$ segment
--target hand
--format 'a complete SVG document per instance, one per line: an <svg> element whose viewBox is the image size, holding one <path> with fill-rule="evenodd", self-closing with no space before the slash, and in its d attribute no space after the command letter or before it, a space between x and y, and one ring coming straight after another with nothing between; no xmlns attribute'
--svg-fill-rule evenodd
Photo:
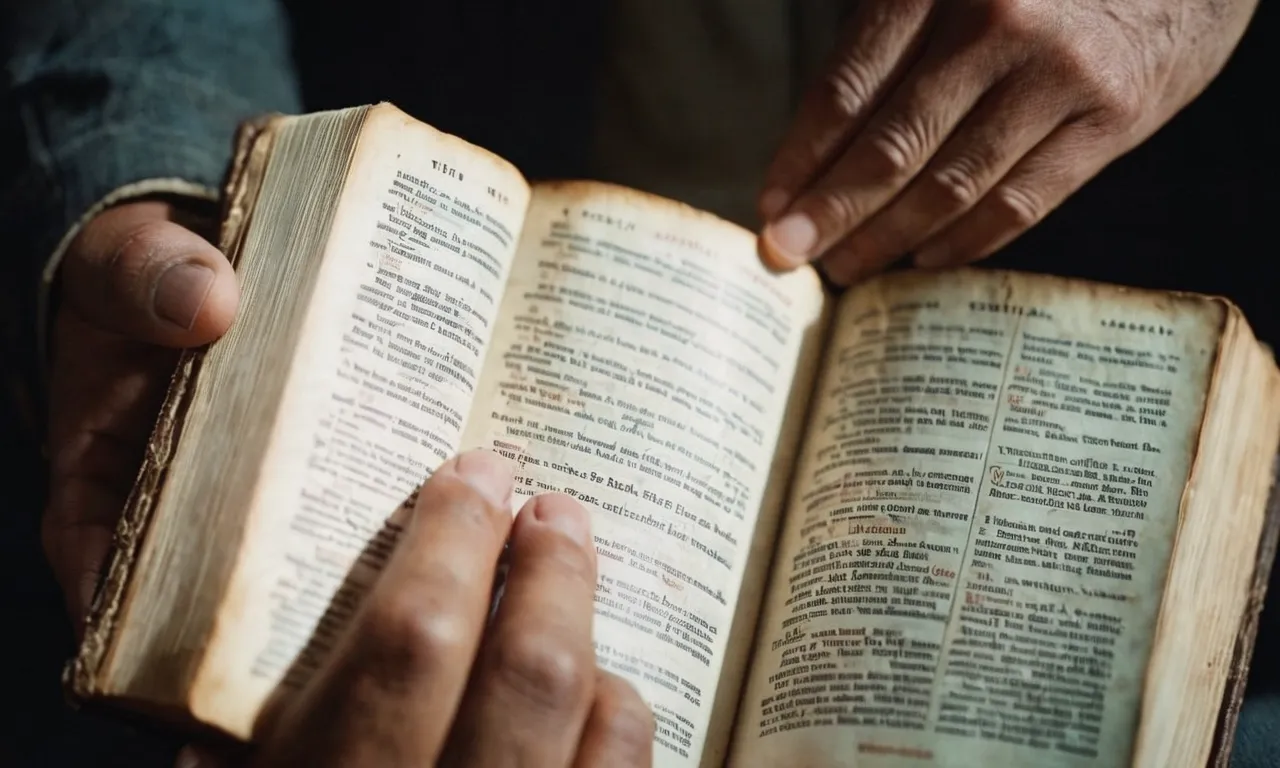
<svg viewBox="0 0 1280 768"><path fill-rule="evenodd" d="M765 260L782 269L818 259L833 281L846 285L878 271L905 254L914 253L917 267L960 265L987 256L1035 224L1108 163L1142 142L1208 85L1241 37L1257 0L861 0L826 78L811 92L769 170L759 206L767 225L759 244Z"/></svg>
<svg viewBox="0 0 1280 768"><path fill-rule="evenodd" d="M548 768L623 768L651 765L654 722L649 709L625 681L597 670L591 636L596 578L595 552L586 510L570 497L552 494L529 500L511 525L510 502L513 484L511 465L495 454L480 450L463 454L437 470L419 494L414 513L389 562L326 663L279 715L270 721L252 763L261 766L302 765L323 767L536 765ZM495 568L509 532L511 560L504 593L491 625L487 626ZM190 750L184 765L216 764L220 761Z"/></svg>
<svg viewBox="0 0 1280 768"><path fill-rule="evenodd" d="M49 416L50 497L43 521L43 545L64 594L73 623L79 628L91 599L119 517L135 477L180 347L202 345L222 335L231 323L239 300L238 282L230 264L212 244L174 220L181 213L168 203L151 201L126 204L103 212L86 225L66 253L61 272L60 304L52 328Z"/></svg>

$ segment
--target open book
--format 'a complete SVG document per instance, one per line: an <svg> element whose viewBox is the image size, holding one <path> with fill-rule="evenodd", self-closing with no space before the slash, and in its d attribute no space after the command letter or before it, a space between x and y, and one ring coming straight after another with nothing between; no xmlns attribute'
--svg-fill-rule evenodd
<svg viewBox="0 0 1280 768"><path fill-rule="evenodd" d="M658 765L861 766L1200 766L1225 754L1275 533L1267 503L1280 429L1277 367L1234 306L1224 300L985 270L890 274L833 297L810 268L778 276L760 266L752 233L673 202L598 183L530 184L505 161L383 105L262 121L243 130L228 188L222 244L242 275L243 307L229 336L181 361L67 683L75 695L250 739L263 704L294 689L315 667L393 546L404 502L437 464L464 447L488 446L519 462L518 496L564 490L592 508L599 567L595 638L600 664L632 680L655 711Z"/></svg>

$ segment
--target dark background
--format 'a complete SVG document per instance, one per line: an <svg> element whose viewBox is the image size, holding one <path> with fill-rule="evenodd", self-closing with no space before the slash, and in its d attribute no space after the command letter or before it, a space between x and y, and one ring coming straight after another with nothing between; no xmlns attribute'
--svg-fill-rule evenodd
<svg viewBox="0 0 1280 768"><path fill-rule="evenodd" d="M1263 340L1280 342L1275 235L1276 212L1272 207L1275 84L1268 65L1275 40L1277 8L1264 1L1234 58L1208 91L1147 143L1113 165L1042 224L989 263L1137 285L1223 294L1239 303ZM134 728L67 710L59 686L60 666L72 652L71 636L58 593L40 553L38 518L42 503L44 471L37 448L20 420L9 409L0 414L0 489L0 634L5 652L0 657L0 684L7 702L0 720L0 765L105 766L146 764L164 753L164 744ZM433 69L427 65L449 60L449 55L427 58L405 50L399 64L438 86L433 99L428 92L417 115L504 154L537 177L541 168L564 167L553 156L573 152L577 138L568 134L534 133L513 139L492 133L496 124L510 125L513 114L526 126L539 126L547 95L563 106L574 100L554 74L539 86L499 99L500 76L489 91L468 90L454 68ZM505 26L509 40L473 44L495 30L481 19L461 19L460 27L476 29L470 49L464 49L466 34L443 34L438 42L457 57L503 51L492 72L508 69L530 37L519 16L537 3L511 3L514 20ZM322 36L310 36L316 44L298 51L303 60L310 58L320 86L308 87L309 108L371 101L370 93L358 91L359 71L323 66L327 45ZM1251 693L1280 692L1280 608L1268 607L1258 642ZM567 23L555 31L567 40L584 39ZM322 20L316 23L356 35L348 24ZM379 55L395 56L397 49L383 48ZM437 17L434 22L443 30L451 25Z"/></svg>

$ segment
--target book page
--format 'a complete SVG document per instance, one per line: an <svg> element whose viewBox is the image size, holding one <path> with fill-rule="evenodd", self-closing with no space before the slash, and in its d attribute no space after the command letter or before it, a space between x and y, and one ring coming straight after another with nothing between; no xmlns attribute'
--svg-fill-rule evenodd
<svg viewBox="0 0 1280 768"><path fill-rule="evenodd" d="M520 174L503 160L454 137L436 131L387 105L370 111L343 193L303 332L291 366L289 379L244 538L246 543L219 616L216 634L192 696L192 707L200 717L247 736L266 697L294 689L315 670L392 549L406 503L433 469L456 452L490 339L530 193Z"/></svg>
<svg viewBox="0 0 1280 768"><path fill-rule="evenodd" d="M755 255L755 237L743 229L677 204L603 184L571 183L536 187L494 342L465 442L494 448L519 462L518 496L556 490L576 497L591 509L599 566L595 642L600 665L631 680L653 708L657 722L655 763L666 766L697 766L703 757L722 668L750 638L749 626L730 642L738 602L757 608L758 595L741 594L745 575L765 570L780 496L771 502L765 493L787 474L794 456L781 436L783 415L795 390L810 394L796 366L819 332L825 296L812 270L777 277L766 272Z"/></svg>
<svg viewBox="0 0 1280 768"><path fill-rule="evenodd" d="M1223 316L1218 303L1010 273L967 271L938 275L908 273L883 277L848 294L841 304L781 541L734 742L733 765L948 766L994 765L1127 766L1131 758L1147 662Z"/></svg>

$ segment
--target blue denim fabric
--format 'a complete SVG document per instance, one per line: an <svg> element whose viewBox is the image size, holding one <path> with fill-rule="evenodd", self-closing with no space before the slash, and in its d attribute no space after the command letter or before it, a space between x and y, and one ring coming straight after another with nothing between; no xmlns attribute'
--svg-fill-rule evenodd
<svg viewBox="0 0 1280 768"><path fill-rule="evenodd" d="M1 259L10 354L28 370L36 365L32 340L39 272L63 235L96 201L129 182L170 176L216 188L227 165L235 125L247 116L271 110L294 111L301 107L289 49L287 18L278 3L263 0L8 0L0 4L0 54L3 58L3 83L0 101L0 232L4 233L7 258Z"/></svg>
<svg viewBox="0 0 1280 768"><path fill-rule="evenodd" d="M1280 692L1267 690L1255 692L1251 690L1246 698L1236 732L1231 763L1232 768L1275 768L1280 765ZM1256 653L1267 653L1269 649L1259 648Z"/></svg>
<svg viewBox="0 0 1280 768"><path fill-rule="evenodd" d="M125 182L172 175L215 186L225 170L233 127L245 117L268 110L297 110L300 104L289 50L286 19L278 4L263 0L79 0L8 0L0 14L0 28L5 29L3 118L6 125L0 194L8 234L21 232L33 247L52 246L70 224L95 202ZM14 221L15 207L27 215ZM33 187L47 194L32 195Z"/></svg>

